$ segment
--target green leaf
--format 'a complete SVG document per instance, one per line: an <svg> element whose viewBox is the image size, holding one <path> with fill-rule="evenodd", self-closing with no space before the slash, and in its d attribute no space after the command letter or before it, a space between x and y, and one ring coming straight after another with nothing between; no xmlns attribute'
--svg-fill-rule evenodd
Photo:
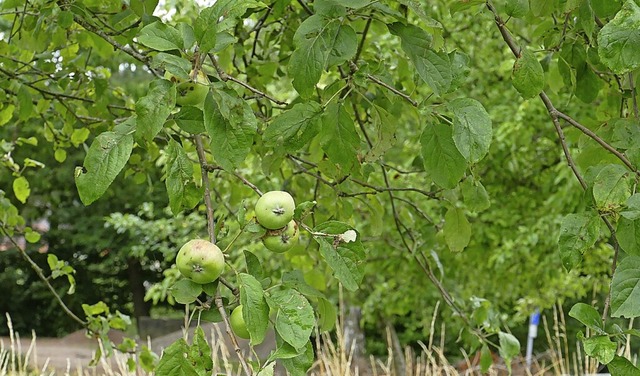
<svg viewBox="0 0 640 376"><path fill-rule="evenodd" d="M534 1L530 1L531 10L534 15L538 17L551 15L558 7L559 0L536 0Z"/></svg>
<svg viewBox="0 0 640 376"><path fill-rule="evenodd" d="M257 128L257 122L253 111L247 102L237 97L233 97L222 91L217 91L216 95L209 93L205 101L204 114L204 122L205 128L211 139L211 151L216 161L226 170L231 171L243 162L250 151Z"/></svg>
<svg viewBox="0 0 640 376"><path fill-rule="evenodd" d="M524 48L520 53L514 64L512 72L512 84L521 95L523 98L528 99L537 96L544 88L545 81L543 68L538 60L533 53L526 48Z"/></svg>
<svg viewBox="0 0 640 376"><path fill-rule="evenodd" d="M190 160L180 144L173 139L170 139L167 149L167 155L166 176L165 183L169 200L169 204L173 214L178 214L190 202L189 197L184 197L189 194L189 190L185 188L191 183L193 185L193 166Z"/></svg>
<svg viewBox="0 0 640 376"><path fill-rule="evenodd" d="M493 359L491 350L489 348L485 343L482 347L481 351L481 355L480 362L481 371L483 374L487 372L493 363Z"/></svg>
<svg viewBox="0 0 640 376"><path fill-rule="evenodd" d="M175 106L176 96L176 87L172 82L162 79L155 79L150 85L146 96L139 99L136 103L135 108L137 116L137 124L136 135L146 140L150 141L159 133L168 117Z"/></svg>
<svg viewBox="0 0 640 376"><path fill-rule="evenodd" d="M199 374L191 363L188 357L189 353L189 345L181 338L167 347L164 351L162 357L159 362L154 374L157 376L199 376Z"/></svg>
<svg viewBox="0 0 640 376"><path fill-rule="evenodd" d="M335 327L337 319L337 311L333 303L324 298L319 298L317 302L317 311L319 316L318 323L319 331L321 332L330 331Z"/></svg>
<svg viewBox="0 0 640 376"><path fill-rule="evenodd" d="M300 270L295 270L293 271L284 272L282 276L282 285L287 287L292 288L298 291L302 294L308 297L317 298L321 298L325 295L319 291L311 286L307 283L303 274Z"/></svg>
<svg viewBox="0 0 640 376"><path fill-rule="evenodd" d="M614 72L620 74L634 70L640 67L640 6L637 5L634 0L627 0L620 11L616 14L615 18L605 25L598 34L598 53L602 62Z"/></svg>
<svg viewBox="0 0 640 376"><path fill-rule="evenodd" d="M448 108L454 113L453 126L453 138L456 146L462 156L471 163L475 163L481 160L488 152L492 137L492 122L488 114L482 104L475 100L470 98L459 98L448 103Z"/></svg>
<svg viewBox="0 0 640 376"><path fill-rule="evenodd" d="M171 288L171 294L178 303L183 304L188 304L193 303L202 292L202 285L194 282L188 279L181 279L176 282Z"/></svg>
<svg viewBox="0 0 640 376"><path fill-rule="evenodd" d="M178 113L174 115L174 119L179 127L185 131L194 134L199 134L205 132L203 111L196 107L187 106L183 106Z"/></svg>
<svg viewBox="0 0 640 376"><path fill-rule="evenodd" d="M629 255L640 256L640 220L630 220L624 217L619 220L617 227L616 234L620 247Z"/></svg>
<svg viewBox="0 0 640 376"><path fill-rule="evenodd" d="M321 254L329 266L334 272L335 277L350 291L355 291L362 280L364 273L364 264L365 253L359 236L355 230L346 224L334 221L328 221L317 226L313 231L317 233L330 234L334 234L335 236L314 235L314 239L319 243ZM357 237L355 241L346 241L352 239L344 239L344 234L351 234L350 231L355 233Z"/></svg>
<svg viewBox="0 0 640 376"><path fill-rule="evenodd" d="M633 318L640 316L640 256L627 256L620 258L611 283L611 317L617 317Z"/></svg>
<svg viewBox="0 0 640 376"><path fill-rule="evenodd" d="M356 131L355 126L351 117L346 110L343 102L337 103L334 102L329 105L322 116L322 141L323 149L327 154L330 161L339 167L340 171L344 174L349 174L355 167L359 165L359 161L357 157L360 146L360 137Z"/></svg>
<svg viewBox="0 0 640 376"><path fill-rule="evenodd" d="M158 4L159 0L131 0L130 3L131 8L136 15L140 17L147 15L151 15L154 11Z"/></svg>
<svg viewBox="0 0 640 376"><path fill-rule="evenodd" d="M189 75L192 69L192 65L190 61L184 58L167 53L161 52L153 56L153 59L151 63L151 67L158 69L158 68L163 69L170 74L182 80L189 80L190 76ZM164 77L167 77L166 73Z"/></svg>
<svg viewBox="0 0 640 376"><path fill-rule="evenodd" d="M266 129L263 135L263 139L265 146L282 148L287 152L294 152L306 145L311 139L319 133L321 124L320 121L322 112L322 108L317 102L306 102L297 104L288 110L275 117L271 123Z"/></svg>
<svg viewBox="0 0 640 376"><path fill-rule="evenodd" d="M636 193L627 199L625 206L627 208L621 212L622 217L627 219L632 220L640 219L640 194Z"/></svg>
<svg viewBox="0 0 640 376"><path fill-rule="evenodd" d="M207 341L202 327L198 325L194 332L193 344L189 347L188 358L196 370L199 375L211 375L213 368L213 363L211 355L212 351Z"/></svg>
<svg viewBox="0 0 640 376"><path fill-rule="evenodd" d="M84 170L77 166L75 180L80 198L84 205L88 205L101 197L128 161L132 151L133 145L133 135L130 133L104 132L95 138L90 147L84 161ZM135 124L135 119L129 118L126 123L130 125Z"/></svg>
<svg viewBox="0 0 640 376"><path fill-rule="evenodd" d="M636 367L627 359L623 357L615 355L612 361L608 363L607 367L611 375L620 376L640 376L640 370Z"/></svg>
<svg viewBox="0 0 640 376"><path fill-rule="evenodd" d="M461 185L461 190L465 205L467 209L473 212L480 212L488 209L491 205L490 199L488 194L485 188L480 181L475 180L471 179L466 179Z"/></svg>
<svg viewBox="0 0 640 376"><path fill-rule="evenodd" d="M499 332L499 350L500 356L504 359L508 369L508 370L511 375L511 360L518 356L520 352L520 344L516 337L511 334L503 332Z"/></svg>
<svg viewBox="0 0 640 376"><path fill-rule="evenodd" d="M251 338L251 345L257 345L264 341L266 331L269 324L269 307L266 302L261 284L254 276L244 273L238 273L238 282L240 290L240 299L243 307L242 311L242 315Z"/></svg>
<svg viewBox="0 0 640 376"><path fill-rule="evenodd" d="M18 118L21 120L27 120L34 115L34 108L32 100L32 96L31 94L25 85L21 85L18 91L17 96L19 107Z"/></svg>
<svg viewBox="0 0 640 376"><path fill-rule="evenodd" d="M165 24L159 21L150 24L141 29L137 38L139 42L148 47L160 51L179 50L183 48L183 42L182 37L179 31L173 27Z"/></svg>
<svg viewBox="0 0 640 376"><path fill-rule="evenodd" d="M600 315L596 309L592 306L584 303L577 303L570 309L569 316L574 318L579 321L586 326L594 331L599 334L605 334L604 329L603 323Z"/></svg>
<svg viewBox="0 0 640 376"><path fill-rule="evenodd" d="M617 148L626 149L631 149L637 146L638 140L640 140L640 123L637 119L627 118L622 118L618 119L613 119L608 122L613 131L611 145Z"/></svg>
<svg viewBox="0 0 640 376"><path fill-rule="evenodd" d="M416 26L409 24L398 23L388 25L389 31L393 34L401 38L401 46L414 65L418 74L422 80L428 84L437 96L449 92L453 78L452 67L447 54L435 51L430 48L432 40L431 36L425 31Z"/></svg>
<svg viewBox="0 0 640 376"><path fill-rule="evenodd" d="M343 25L339 18L329 19L317 14L309 17L298 27L293 39L296 47L290 58L288 65L289 74L293 79L293 85L297 92L304 98L308 98L313 94L315 86L318 82L324 69L343 62L354 56L357 48L357 38L354 30L348 25Z"/></svg>
<svg viewBox="0 0 640 376"><path fill-rule="evenodd" d="M461 252L468 245L471 238L471 227L462 209L458 208L450 208L445 215L445 222L443 228L444 235L446 244L452 252Z"/></svg>
<svg viewBox="0 0 640 376"><path fill-rule="evenodd" d="M309 342L309 338L314 328L315 320L313 309L307 299L297 291L292 289L280 289L271 293L269 297L269 304L278 309L275 321L275 330L282 339L293 347L299 350L305 347Z"/></svg>
<svg viewBox="0 0 640 376"><path fill-rule="evenodd" d="M2 126L8 123L11 119L15 110L15 106L12 104L8 104L1 110L0 111L0 126Z"/></svg>
<svg viewBox="0 0 640 376"><path fill-rule="evenodd" d="M30 228L26 228L25 231L25 239L30 243L37 243L41 238L41 234L35 231L34 231Z"/></svg>
<svg viewBox="0 0 640 376"><path fill-rule="evenodd" d="M466 163L465 159L459 151L454 142L451 128L445 124L439 123L428 125L423 130L420 141L422 146L421 153L423 158L425 170L436 184L444 188L454 188L463 176L466 169Z"/></svg>
<svg viewBox="0 0 640 376"><path fill-rule="evenodd" d="M301 354L301 352L282 340L280 336L276 334L276 349L270 355L266 362L267 363L272 362L278 359L288 359L296 357Z"/></svg>
<svg viewBox="0 0 640 376"><path fill-rule="evenodd" d="M563 265L568 270L570 270L581 262L582 255L585 251L593 246L598 238L599 234L598 223L598 217L594 215L580 214L569 214L563 220L558 241L558 245Z"/></svg>
<svg viewBox="0 0 640 376"><path fill-rule="evenodd" d="M373 144L373 146L366 155L366 161L371 162L377 161L388 150L392 148L396 141L396 136L395 134L398 124L390 113L386 110L378 105L374 104L370 112L371 119L376 129L377 136Z"/></svg>
<svg viewBox="0 0 640 376"><path fill-rule="evenodd" d="M583 338L583 344L586 355L596 358L599 362L603 364L607 364L612 361L614 357L617 350L617 344L610 339L608 335L602 335L598 336L594 336L587 338Z"/></svg>
<svg viewBox="0 0 640 376"><path fill-rule="evenodd" d="M19 178L14 179L12 187L13 187L14 194L17 199L24 204L29 196L31 191L28 180L23 176L17 177Z"/></svg>
<svg viewBox="0 0 640 376"><path fill-rule="evenodd" d="M198 16L194 25L194 32L199 49L204 55L214 47L215 47L217 34L217 24L220 17L219 13L214 4L214 6L203 9Z"/></svg>
<svg viewBox="0 0 640 376"><path fill-rule="evenodd" d="M505 6L505 11L508 16L516 18L522 18L528 14L529 10L529 0L507 0Z"/></svg>
<svg viewBox="0 0 640 376"><path fill-rule="evenodd" d="M596 177L593 186L593 195L597 208L602 211L613 211L620 207L631 195L630 173L626 168L621 165L615 164L609 164L602 168Z"/></svg>
<svg viewBox="0 0 640 376"><path fill-rule="evenodd" d="M308 342L304 348L302 353L298 356L286 359L282 359L281 362L288 372L290 376L306 376L308 371L314 363L314 353L313 348L311 342Z"/></svg>
<svg viewBox="0 0 640 376"><path fill-rule="evenodd" d="M256 255L250 252L251 251L244 250L244 255L248 273L258 279L262 279L264 275L264 272L261 264L259 260Z"/></svg>

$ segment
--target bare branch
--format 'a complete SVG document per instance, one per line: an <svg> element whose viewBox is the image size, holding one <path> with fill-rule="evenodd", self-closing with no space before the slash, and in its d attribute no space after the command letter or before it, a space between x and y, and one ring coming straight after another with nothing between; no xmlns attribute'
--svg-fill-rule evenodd
<svg viewBox="0 0 640 376"><path fill-rule="evenodd" d="M370 80L379 85L391 91L404 99L412 105L412 106L417 107L418 105L419 104L408 95L399 90L394 87L387 84L376 77L370 74L367 74L366 77Z"/></svg>
<svg viewBox="0 0 640 376"><path fill-rule="evenodd" d="M252 372L245 359L240 348L236 337L232 330L229 322L229 318L223 304L222 298L219 295L215 297L214 302L218 310L222 317L225 324L225 328L228 335L232 342L235 351L237 355L243 369L246 375L251 376Z"/></svg>

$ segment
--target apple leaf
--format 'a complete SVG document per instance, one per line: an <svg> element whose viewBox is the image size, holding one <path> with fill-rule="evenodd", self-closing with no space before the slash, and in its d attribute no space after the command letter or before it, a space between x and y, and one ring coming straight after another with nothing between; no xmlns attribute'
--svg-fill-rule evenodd
<svg viewBox="0 0 640 376"><path fill-rule="evenodd" d="M329 331L333 329L336 323L337 319L337 311L333 303L328 300L324 298L318 298L317 303L317 312L319 317L318 322L318 328L320 332Z"/></svg>
<svg viewBox="0 0 640 376"><path fill-rule="evenodd" d="M615 210L625 203L627 199L631 196L631 184L630 173L624 166L617 164L610 164L605 166L598 172L593 185L593 195L597 208L602 211L610 211Z"/></svg>
<svg viewBox="0 0 640 376"><path fill-rule="evenodd" d="M610 339L608 335L604 335L592 336L585 339L581 332L580 332L578 336L583 342L584 349L586 354L597 359L601 364L607 364L612 361L617 350L617 344Z"/></svg>
<svg viewBox="0 0 640 376"><path fill-rule="evenodd" d="M247 102L233 95L228 94L221 90L216 90L216 95L210 92L205 100L204 113L204 122L205 128L211 139L211 150L215 159L225 170L230 171L242 163L250 151L257 128L257 122L253 111Z"/></svg>
<svg viewBox="0 0 640 376"><path fill-rule="evenodd" d="M321 124L319 120L322 113L322 107L316 102L307 102L305 103L298 103L288 110L275 117L271 123L266 129L263 135L263 139L265 146L283 148L283 151L290 152L296 151L305 145L315 136L319 133Z"/></svg>
<svg viewBox="0 0 640 376"><path fill-rule="evenodd" d="M640 194L637 193L628 198L625 205L626 209L621 212L622 217L627 219L632 220L640 219Z"/></svg>
<svg viewBox="0 0 640 376"><path fill-rule="evenodd" d="M180 338L165 349L161 358L155 370L155 375L160 376L199 376L199 375L189 358L189 347L184 339Z"/></svg>
<svg viewBox="0 0 640 376"><path fill-rule="evenodd" d="M277 311L275 322L275 330L282 338L286 342L296 349L300 350L308 343L315 324L315 318L313 309L307 299L296 290L288 288L283 288L269 293L268 299L269 305L278 310Z"/></svg>
<svg viewBox="0 0 640 376"><path fill-rule="evenodd" d="M464 203L468 210L475 212L480 212L486 210L492 205L488 194L485 188L479 180L467 179L461 184L461 191L464 201Z"/></svg>
<svg viewBox="0 0 640 376"><path fill-rule="evenodd" d="M511 373L511 360L518 356L520 352L520 344L516 337L509 333L499 332L499 350L500 356L504 359L508 369L510 375Z"/></svg>
<svg viewBox="0 0 640 376"><path fill-rule="evenodd" d="M433 38L425 31L414 25L397 22L392 24L388 25L389 31L393 34L400 37L401 41L401 46L404 51L409 57L415 67L419 77L430 86L434 93L439 96L449 91L451 86L453 76L451 64L449 57L446 53L437 52L429 48Z"/></svg>
<svg viewBox="0 0 640 376"><path fill-rule="evenodd" d="M18 200L24 204L29 196L31 191L28 180L23 176L21 176L14 179L12 186L15 195Z"/></svg>
<svg viewBox="0 0 640 376"><path fill-rule="evenodd" d="M563 265L568 270L570 270L581 262L583 253L588 249L594 245L599 236L598 217L594 215L580 214L569 214L564 218L562 222L558 241L558 245Z"/></svg>
<svg viewBox="0 0 640 376"><path fill-rule="evenodd" d="M446 244L452 252L461 252L468 245L471 238L471 227L462 209L458 208L450 208L445 215L445 222L443 228L444 235Z"/></svg>
<svg viewBox="0 0 640 376"><path fill-rule="evenodd" d="M261 283L252 275L244 273L238 273L238 281L240 292L240 299L243 307L242 311L242 315L251 338L251 345L256 345L263 342L269 322L269 308L265 299Z"/></svg>
<svg viewBox="0 0 640 376"><path fill-rule="evenodd" d="M475 163L481 160L488 152L492 137L492 123L488 113L479 101L469 98L459 98L448 103L448 108L454 113L453 126L452 132L455 145L465 159L471 163Z"/></svg>
<svg viewBox="0 0 640 376"><path fill-rule="evenodd" d="M161 51L179 50L183 48L183 42L182 37L179 31L173 27L165 24L159 21L157 21L148 25L141 29L137 38L140 43L150 48Z"/></svg>
<svg viewBox="0 0 640 376"><path fill-rule="evenodd" d="M168 195L170 208L175 215L181 212L183 208L190 209L199 202L200 196L193 193L198 193L198 190L192 181L193 177L193 166L187 155L180 144L174 140L170 139L167 149L166 177L165 182Z"/></svg>
<svg viewBox="0 0 640 376"><path fill-rule="evenodd" d="M614 72L620 74L635 70L640 66L640 8L634 0L627 0L614 18L602 28L598 34L598 53L602 62Z"/></svg>
<svg viewBox="0 0 640 376"><path fill-rule="evenodd" d="M627 256L620 258L611 283L611 317L617 317L633 318L640 316L640 256Z"/></svg>
<svg viewBox="0 0 640 376"><path fill-rule="evenodd" d="M101 197L125 165L130 157L133 147L133 131L131 130L135 123L135 118L130 118L125 122L129 129L124 124L120 124L121 130L113 132L104 132L94 139L88 151L84 161L84 169L77 166L75 180L80 198L84 205L88 205Z"/></svg>
<svg viewBox="0 0 640 376"><path fill-rule="evenodd" d="M392 148L396 141L396 133L397 123L391 114L381 106L374 104L374 105L370 112L371 119L375 127L377 136L373 144L373 146L366 155L366 161L371 162L377 161L388 150Z"/></svg>
<svg viewBox="0 0 640 376"><path fill-rule="evenodd" d="M353 168L360 164L357 157L360 146L360 138L355 128L352 118L347 112L343 104L334 102L327 107L322 117L322 141L323 149L327 154L329 160L339 167L340 171L344 174L349 174Z"/></svg>
<svg viewBox="0 0 640 376"><path fill-rule="evenodd" d="M174 115L174 119L176 123L179 127L185 131L193 134L197 134L205 132L203 111L197 107L187 106L183 106L178 113Z"/></svg>
<svg viewBox="0 0 640 376"><path fill-rule="evenodd" d="M640 256L640 220L630 220L624 217L619 220L617 227L616 234L620 247L629 255Z"/></svg>
<svg viewBox="0 0 640 376"><path fill-rule="evenodd" d="M463 176L466 169L466 161L455 145L452 135L452 130L447 124L437 123L432 125L427 125L423 131L420 140L422 148L422 155L425 169L433 181L440 186L444 188L454 188Z"/></svg>
<svg viewBox="0 0 640 376"><path fill-rule="evenodd" d="M172 82L162 79L157 79L151 82L147 95L141 98L136 102L135 109L137 117L136 132L136 136L148 141L152 139L159 133L168 117L175 106L176 96L176 87Z"/></svg>
<svg viewBox="0 0 640 376"><path fill-rule="evenodd" d="M5 104L4 109L3 107L1 111L0 109L0 126L2 126L8 123L11 119L15 110L15 105L11 104Z"/></svg>
<svg viewBox="0 0 640 376"><path fill-rule="evenodd" d="M206 339L204 331L201 326L198 325L195 330L192 344L189 348L188 357L194 367L199 375L211 375L213 368L213 363L211 355L212 351L211 348Z"/></svg>
<svg viewBox="0 0 640 376"><path fill-rule="evenodd" d="M543 67L533 53L526 48L524 48L514 63L512 74L512 84L524 99L532 98L539 94L544 88L545 81Z"/></svg>
<svg viewBox="0 0 640 376"><path fill-rule="evenodd" d="M293 86L303 98L308 98L313 94L315 86L318 82L324 69L330 66L338 64L347 60L355 55L357 47L357 38L354 30L349 25L343 25L341 20L337 18L326 18L321 15L317 14L309 17L299 26L293 38L296 48L290 58L288 66L289 73L293 79Z"/></svg>
<svg viewBox="0 0 640 376"><path fill-rule="evenodd" d="M181 279L176 282L171 288L171 294L178 303L183 304L188 304L193 303L202 292L202 285L194 282L188 279Z"/></svg>
<svg viewBox="0 0 640 376"><path fill-rule="evenodd" d="M640 370L631 362L627 359L621 356L616 355L611 362L608 363L607 367L612 375L621 376L640 376Z"/></svg>
<svg viewBox="0 0 640 376"><path fill-rule="evenodd" d="M340 240L339 235L353 229L349 226L343 223L334 221L330 221L318 225L314 230L318 235L314 235L314 239L319 243L322 256L333 271L335 276L348 290L353 291L357 290L364 274L364 266L363 264L365 256L364 248L359 237L354 241L346 243ZM321 234L334 234L335 236L320 235Z"/></svg>
<svg viewBox="0 0 640 376"><path fill-rule="evenodd" d="M306 376L308 371L314 363L315 358L312 343L308 342L301 353L297 356L281 360L282 365L286 368L290 376Z"/></svg>
<svg viewBox="0 0 640 376"><path fill-rule="evenodd" d="M596 309L592 306L584 303L577 303L570 309L569 316L574 318L586 326L594 331L599 334L605 334L602 320L600 315Z"/></svg>

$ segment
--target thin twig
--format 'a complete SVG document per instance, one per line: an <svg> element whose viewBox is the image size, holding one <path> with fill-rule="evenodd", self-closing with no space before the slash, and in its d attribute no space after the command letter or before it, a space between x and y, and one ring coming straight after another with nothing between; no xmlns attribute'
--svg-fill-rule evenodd
<svg viewBox="0 0 640 376"><path fill-rule="evenodd" d="M247 376L252 376L252 371L245 360L235 335L232 330L230 325L228 316L224 306L222 298L218 295L214 300L215 305L222 317L225 324L225 328L228 335L232 342L235 351L237 355L242 367L244 371Z"/></svg>
<svg viewBox="0 0 640 376"><path fill-rule="evenodd" d="M409 102L412 106L417 107L418 105L419 104L408 95L399 90L394 87L387 84L376 77L370 74L367 74L366 77L370 80L379 85L391 91L404 99Z"/></svg>
<svg viewBox="0 0 640 376"><path fill-rule="evenodd" d="M287 102L276 99L269 95L253 87L247 83L232 76L226 73L219 65L215 57L211 52L208 55L221 80L226 82L231 81L240 85L249 90L255 94L259 97L265 98L277 104L284 106L288 106Z"/></svg>
<svg viewBox="0 0 640 376"><path fill-rule="evenodd" d="M638 173L637 168L621 153L608 143L598 136L592 131L572 118L572 117L561 112L556 109L557 116L563 119L586 135L594 140L599 144L605 149L614 155L628 167L632 171ZM546 94L543 93L540 95L544 95L546 98Z"/></svg>
<svg viewBox="0 0 640 376"><path fill-rule="evenodd" d="M206 160L206 156L201 136L196 134L194 137L198 156L202 172L202 177L204 189L204 196L207 213L207 222L210 241L214 244L216 243L215 226L215 222L213 206L211 199L211 192L208 171L205 166L207 165Z"/></svg>
<svg viewBox="0 0 640 376"><path fill-rule="evenodd" d="M628 77L630 84L630 88L631 90L633 107L634 115L636 119L640 118L639 113L639 108L637 96L636 87L634 81L633 73L629 71Z"/></svg>
<svg viewBox="0 0 640 376"><path fill-rule="evenodd" d="M74 314L64 302L60 296L54 288L50 283L48 279L44 274L42 269L37 265L24 249L22 249L4 227L0 225L0 230L9 240L36 273L41 280L42 280L53 295L58 303L68 316L81 325L86 326L87 322L84 321Z"/></svg>

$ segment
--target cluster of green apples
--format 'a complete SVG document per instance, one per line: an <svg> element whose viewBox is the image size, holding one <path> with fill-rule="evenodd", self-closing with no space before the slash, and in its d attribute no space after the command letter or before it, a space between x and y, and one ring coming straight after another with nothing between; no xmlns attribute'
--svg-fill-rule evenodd
<svg viewBox="0 0 640 376"><path fill-rule="evenodd" d="M267 230L262 239L262 241L266 248L277 253L282 253L288 251L297 243L299 236L299 229L297 224L293 218L295 207L295 203L293 198L288 192L282 191L270 191L262 195L257 202L255 206L255 214L257 222Z"/></svg>

